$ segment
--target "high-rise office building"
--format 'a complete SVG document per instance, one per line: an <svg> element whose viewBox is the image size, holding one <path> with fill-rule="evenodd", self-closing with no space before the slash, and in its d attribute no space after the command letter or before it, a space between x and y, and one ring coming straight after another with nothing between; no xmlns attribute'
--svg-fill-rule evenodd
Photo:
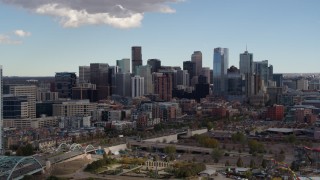
<svg viewBox="0 0 320 180"><path fill-rule="evenodd" d="M95 84L87 83L80 83L82 84L78 84L77 87L73 87L72 90L72 99L75 100L80 100L89 99L91 103L92 102L96 102L98 101L97 97L97 93L96 86Z"/></svg>
<svg viewBox="0 0 320 180"><path fill-rule="evenodd" d="M8 94L3 96L3 119L13 119L26 118L30 117L28 115L28 97L26 96L14 96L10 94Z"/></svg>
<svg viewBox="0 0 320 180"><path fill-rule="evenodd" d="M110 94L109 95L115 94L114 93L116 89L116 84L115 79L116 73L117 75L120 71L120 67L118 66L111 66L109 67L108 76L108 83L110 87L109 90L110 90Z"/></svg>
<svg viewBox="0 0 320 180"><path fill-rule="evenodd" d="M177 73L177 85L179 86L188 87L189 85L189 74L187 70L178 70Z"/></svg>
<svg viewBox="0 0 320 180"><path fill-rule="evenodd" d="M240 74L253 74L254 67L253 66L253 54L248 52L248 51L243 52L245 53L240 54L239 69L240 67Z"/></svg>
<svg viewBox="0 0 320 180"><path fill-rule="evenodd" d="M90 66L79 66L79 83L86 83L90 82Z"/></svg>
<svg viewBox="0 0 320 180"><path fill-rule="evenodd" d="M119 68L120 68L120 72L123 73L130 73L130 59L123 59L121 60L117 60L116 63Z"/></svg>
<svg viewBox="0 0 320 180"><path fill-rule="evenodd" d="M151 73L158 72L161 67L161 61L158 59L149 59L147 62L148 65L151 66Z"/></svg>
<svg viewBox="0 0 320 180"><path fill-rule="evenodd" d="M132 72L134 75L136 71L136 67L138 66L141 66L142 64L142 51L141 46L133 46L132 49Z"/></svg>
<svg viewBox="0 0 320 180"><path fill-rule="evenodd" d="M90 66L90 80L92 84L96 84L97 94L98 100L102 100L107 99L110 94L109 77L109 65L106 63L91 63Z"/></svg>
<svg viewBox="0 0 320 180"><path fill-rule="evenodd" d="M10 86L10 94L12 94L14 96L27 96L28 106L28 117L31 118L36 118L36 103L37 87L33 85L13 85L15 86Z"/></svg>
<svg viewBox="0 0 320 180"><path fill-rule="evenodd" d="M2 65L0 65L0 154L2 155L4 150L3 147L3 137L2 132L3 134L2 130L3 132L3 111L2 113L3 108L3 104L2 97L3 93L2 91L3 87L2 74Z"/></svg>
<svg viewBox="0 0 320 180"><path fill-rule="evenodd" d="M278 87L282 87L283 85L283 74L273 74L273 81L277 82L276 83L277 88Z"/></svg>
<svg viewBox="0 0 320 180"><path fill-rule="evenodd" d="M172 80L172 89L175 89L177 86L177 70L173 68L168 68L166 69L161 69L160 68L159 73L167 74L165 75L170 75Z"/></svg>
<svg viewBox="0 0 320 180"><path fill-rule="evenodd" d="M307 79L301 79L297 80L297 89L300 90L308 90L309 88L309 80Z"/></svg>
<svg viewBox="0 0 320 180"><path fill-rule="evenodd" d="M53 104L53 116L61 116L65 117L76 116L90 116L93 110L96 109L97 104L95 103L90 103L89 100L74 100L72 101L64 102L60 104Z"/></svg>
<svg viewBox="0 0 320 180"><path fill-rule="evenodd" d="M188 61L184 61L183 64L183 70L187 70L189 74L189 79L190 77L189 82L189 84L191 84L191 80L193 77L194 75L195 77L195 71L196 67L195 62Z"/></svg>
<svg viewBox="0 0 320 180"><path fill-rule="evenodd" d="M229 60L229 56L228 49L226 48L220 48L220 47L214 49L213 68L213 72L214 88L214 92L213 92L215 95L222 96L226 95L227 91L227 73Z"/></svg>
<svg viewBox="0 0 320 180"><path fill-rule="evenodd" d="M130 73L117 73L115 79L115 87L116 89L114 93L115 94L126 97L131 97L131 77Z"/></svg>
<svg viewBox="0 0 320 180"><path fill-rule="evenodd" d="M200 76L202 71L202 52L200 51L194 51L194 52L191 56L191 62L194 62L195 64L195 76Z"/></svg>
<svg viewBox="0 0 320 180"><path fill-rule="evenodd" d="M141 77L137 75L131 78L131 80L132 92L131 90L132 94L132 98L136 97L140 97L144 95L144 77Z"/></svg>
<svg viewBox="0 0 320 180"><path fill-rule="evenodd" d="M254 70L255 74L260 76L260 78L263 82L265 86L268 84L269 77L269 73L268 60L264 60L262 61L258 61L254 62Z"/></svg>
<svg viewBox="0 0 320 180"><path fill-rule="evenodd" d="M211 79L210 72L210 68L208 67L203 67L200 75L201 75L207 78L207 82L205 83L210 84Z"/></svg>
<svg viewBox="0 0 320 180"><path fill-rule="evenodd" d="M253 54L248 52L247 49L244 53L240 54L240 59L239 64L240 70L240 74L245 77L245 93L246 97L249 97L253 95L254 93L254 73L253 58Z"/></svg>
<svg viewBox="0 0 320 180"><path fill-rule="evenodd" d="M210 84L213 84L213 69L210 69Z"/></svg>
<svg viewBox="0 0 320 180"><path fill-rule="evenodd" d="M55 84L56 88L55 88L58 93L59 98L72 98L72 88L76 86L76 78L77 78L75 73L71 72L58 72L60 73L56 73L55 78Z"/></svg>
<svg viewBox="0 0 320 180"><path fill-rule="evenodd" d="M156 73L153 74L154 84L154 93L159 95L159 98L162 100L167 101L171 101L172 99L172 89L173 91L172 82L172 74Z"/></svg>
<svg viewBox="0 0 320 180"><path fill-rule="evenodd" d="M228 70L228 96L232 97L236 96L240 96L244 95L243 80L243 76L240 72L240 70L233 66L231 66Z"/></svg>
<svg viewBox="0 0 320 180"><path fill-rule="evenodd" d="M152 76L151 69L152 67L148 65L144 65L146 66L138 66L136 69L136 75L139 75L140 77L144 77L144 93L147 94L151 94L153 93L153 89Z"/></svg>

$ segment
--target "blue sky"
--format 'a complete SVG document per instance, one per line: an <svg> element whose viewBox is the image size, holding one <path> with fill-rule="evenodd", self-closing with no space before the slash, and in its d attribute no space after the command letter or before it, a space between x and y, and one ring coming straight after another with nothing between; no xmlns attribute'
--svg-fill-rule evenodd
<svg viewBox="0 0 320 180"><path fill-rule="evenodd" d="M274 72L319 72L320 60L320 0L191 0L134 0L129 1L125 0L68 0L72 5L60 0L18 0L14 1L6 0L0 0L0 62L4 69L4 75L31 76L53 76L55 72L65 71L78 72L78 66L98 62L114 65L116 60L131 57L131 46L137 45L142 46L144 65L149 58L156 58L161 59L163 65L177 65L182 66L183 61L189 60L193 51L200 50L203 54L203 65L212 68L213 47L224 47L229 48L229 65L239 66L239 53L244 52L247 43L249 53L254 53L254 61L268 60L274 67ZM110 15L119 19L105 20ZM97 3L105 1L105 7ZM75 12L76 20L69 18L73 16ZM122 18L129 18L126 22Z"/></svg>

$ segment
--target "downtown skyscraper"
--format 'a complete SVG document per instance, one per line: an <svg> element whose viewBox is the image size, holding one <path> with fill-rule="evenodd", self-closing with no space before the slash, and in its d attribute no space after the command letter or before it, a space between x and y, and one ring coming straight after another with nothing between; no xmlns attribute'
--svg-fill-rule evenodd
<svg viewBox="0 0 320 180"><path fill-rule="evenodd" d="M2 113L3 109L3 99L2 94L3 94L2 90L3 88L2 73L2 65L0 65L0 155L4 154L3 153L3 134L2 136L3 132L2 133L3 129L3 111Z"/></svg>
<svg viewBox="0 0 320 180"><path fill-rule="evenodd" d="M92 84L96 84L98 100L103 100L107 99L110 94L109 74L109 65L106 63L91 63L90 66L90 81Z"/></svg>
<svg viewBox="0 0 320 180"><path fill-rule="evenodd" d="M142 51L141 46L133 46L132 49L132 73L135 74L136 74L136 68L137 66L141 66L142 64Z"/></svg>
<svg viewBox="0 0 320 180"><path fill-rule="evenodd" d="M117 60L116 63L119 68L120 68L120 72L123 73L130 73L130 59L125 59L127 58L121 60Z"/></svg>
<svg viewBox="0 0 320 180"><path fill-rule="evenodd" d="M200 76L202 72L202 52L200 51L194 51L194 52L191 56L191 62L194 62L195 64L195 68L194 75L196 76Z"/></svg>
<svg viewBox="0 0 320 180"><path fill-rule="evenodd" d="M213 76L214 92L213 90L214 95L221 96L227 95L226 94L228 89L227 84L227 74L229 63L229 52L228 48L223 48L219 47L214 49L213 62Z"/></svg>
<svg viewBox="0 0 320 180"><path fill-rule="evenodd" d="M86 83L90 82L90 66L79 66L79 83Z"/></svg>
<svg viewBox="0 0 320 180"><path fill-rule="evenodd" d="M253 74L254 69L253 62L253 54L248 52L247 49L244 53L240 54L240 58L239 65L240 72L241 74L245 74L250 73L248 74Z"/></svg>
<svg viewBox="0 0 320 180"><path fill-rule="evenodd" d="M246 97L249 97L253 95L254 93L254 69L253 54L248 52L247 49L244 53L240 54L240 58L239 65L240 74L245 77L245 85L244 83L245 89L245 93Z"/></svg>

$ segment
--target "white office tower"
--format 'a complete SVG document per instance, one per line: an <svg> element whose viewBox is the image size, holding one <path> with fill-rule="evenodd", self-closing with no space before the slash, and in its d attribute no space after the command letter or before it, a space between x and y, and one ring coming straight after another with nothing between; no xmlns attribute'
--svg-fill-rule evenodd
<svg viewBox="0 0 320 180"><path fill-rule="evenodd" d="M144 78L139 76L135 76L131 78L132 84L131 82L132 90L132 98L136 97L140 97L144 95Z"/></svg>
<svg viewBox="0 0 320 180"><path fill-rule="evenodd" d="M4 150L3 147L3 138L2 140L3 136L2 134L3 132L3 118L2 120L3 114L3 101L2 94L3 96L2 88L3 90L2 85L3 87L2 82L3 84L2 77L2 65L0 65L0 137L1 135L0 140L0 154L2 155Z"/></svg>

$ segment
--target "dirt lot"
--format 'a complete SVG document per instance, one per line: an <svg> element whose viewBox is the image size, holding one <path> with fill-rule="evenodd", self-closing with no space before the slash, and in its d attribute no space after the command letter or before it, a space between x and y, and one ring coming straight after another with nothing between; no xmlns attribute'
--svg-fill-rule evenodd
<svg viewBox="0 0 320 180"><path fill-rule="evenodd" d="M78 159L73 161L62 163L57 164L52 167L52 171L51 174L54 175L66 175L74 173L78 170L82 168L88 163L90 162L90 160L82 159Z"/></svg>

